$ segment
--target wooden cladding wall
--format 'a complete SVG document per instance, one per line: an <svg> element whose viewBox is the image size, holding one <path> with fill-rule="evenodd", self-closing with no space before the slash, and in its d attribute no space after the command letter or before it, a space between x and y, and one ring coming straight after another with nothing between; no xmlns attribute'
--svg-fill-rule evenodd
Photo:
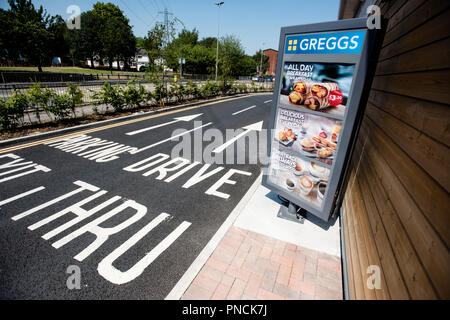
<svg viewBox="0 0 450 320"><path fill-rule="evenodd" d="M450 299L450 258L449 254L450 236L450 149L450 107L450 1L434 0L394 0L377 2L384 17L388 19L388 25L364 117L352 160L349 181L342 210L350 299ZM366 282L371 274L366 271L370 265L380 266L381 275L381 289L370 289Z"/></svg>

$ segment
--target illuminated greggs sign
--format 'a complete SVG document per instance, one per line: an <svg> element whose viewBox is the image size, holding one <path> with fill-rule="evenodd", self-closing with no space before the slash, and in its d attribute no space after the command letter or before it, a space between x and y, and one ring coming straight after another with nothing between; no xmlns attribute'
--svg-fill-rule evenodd
<svg viewBox="0 0 450 320"><path fill-rule="evenodd" d="M359 31L337 32L332 33L310 34L290 36L286 37L285 54L360 54L362 49L365 33L364 29Z"/></svg>

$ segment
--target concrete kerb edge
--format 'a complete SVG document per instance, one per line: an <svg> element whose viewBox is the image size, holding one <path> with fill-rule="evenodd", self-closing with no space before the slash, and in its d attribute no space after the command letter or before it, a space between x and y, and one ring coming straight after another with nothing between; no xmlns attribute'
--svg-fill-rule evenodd
<svg viewBox="0 0 450 320"><path fill-rule="evenodd" d="M261 185L263 172L261 173L245 194L211 239L203 249L174 287L172 289L166 297L165 300L180 300L192 282L201 270L220 242L227 232L232 226L239 215L248 203L260 185Z"/></svg>
<svg viewBox="0 0 450 320"><path fill-rule="evenodd" d="M257 95L262 93L257 93L255 94L242 94L201 101L177 106L139 113L134 114L117 118L105 120L62 129L21 137L0 141L0 148L13 144L17 142L25 142L35 140L39 138L56 136L61 133L66 133L76 131L83 128L94 127L99 127L105 124L119 122L127 119L143 117L148 115L162 113L169 111L180 109L203 104L216 101L227 100L233 97L241 97Z"/></svg>

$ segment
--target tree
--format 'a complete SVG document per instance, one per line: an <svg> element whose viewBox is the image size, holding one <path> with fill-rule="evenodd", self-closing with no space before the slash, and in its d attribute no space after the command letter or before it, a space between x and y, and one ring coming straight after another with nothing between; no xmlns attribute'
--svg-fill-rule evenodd
<svg viewBox="0 0 450 320"><path fill-rule="evenodd" d="M148 35L144 38L143 46L147 53L149 57L150 63L154 66L156 61L163 58L164 51L163 53L164 46L166 27L162 24L156 24L152 30L148 31Z"/></svg>
<svg viewBox="0 0 450 320"><path fill-rule="evenodd" d="M269 68L270 65L268 56L264 55L262 50L258 50L253 57L259 71L261 72L259 69L261 65L261 53L262 55L262 71L263 74L266 73Z"/></svg>
<svg viewBox="0 0 450 320"><path fill-rule="evenodd" d="M14 30L17 29L15 15L10 11L0 9L0 59L5 61L12 60L14 63L19 58L20 42L16 35L14 35Z"/></svg>
<svg viewBox="0 0 450 320"><path fill-rule="evenodd" d="M50 60L56 54L64 55L67 48L64 43L64 34L66 30L65 24L63 20L60 16L51 16L40 6L38 10L34 6L31 0L8 0L12 19L7 26L9 28L16 39L20 39L20 47L16 47L17 43L16 44L9 42L9 51L18 53L28 59L33 64L38 66L39 72L42 72L42 63Z"/></svg>
<svg viewBox="0 0 450 320"><path fill-rule="evenodd" d="M97 56L102 56L103 49L101 39L101 27L102 27L100 18L93 10L81 13L81 29L69 30L69 37L71 45L71 53L78 59L82 60L89 58L91 62L91 68L94 68L94 58Z"/></svg>
<svg viewBox="0 0 450 320"><path fill-rule="evenodd" d="M245 53L240 41L237 37L232 35L229 35L222 38L220 42L219 70L224 77L236 76L241 75L241 62L245 57Z"/></svg>
<svg viewBox="0 0 450 320"><path fill-rule="evenodd" d="M93 11L101 25L99 29L99 36L102 47L102 54L109 59L108 60L110 69L112 71L113 61L121 59L127 65L130 58L134 56L136 51L136 40L132 32L132 28L129 24L129 19L125 17L119 7L111 3L107 3L97 2L94 6Z"/></svg>
<svg viewBox="0 0 450 320"><path fill-rule="evenodd" d="M217 42L217 38L213 37L206 37L199 41L198 44L207 48L216 48Z"/></svg>

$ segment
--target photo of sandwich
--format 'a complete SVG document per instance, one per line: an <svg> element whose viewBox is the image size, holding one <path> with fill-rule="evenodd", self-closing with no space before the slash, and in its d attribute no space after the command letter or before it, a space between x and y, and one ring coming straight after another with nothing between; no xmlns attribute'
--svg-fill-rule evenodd
<svg viewBox="0 0 450 320"><path fill-rule="evenodd" d="M345 114L345 110L353 76L355 66L348 64L313 63L285 62L280 94L280 104L294 106L328 114L343 118Z"/></svg>

